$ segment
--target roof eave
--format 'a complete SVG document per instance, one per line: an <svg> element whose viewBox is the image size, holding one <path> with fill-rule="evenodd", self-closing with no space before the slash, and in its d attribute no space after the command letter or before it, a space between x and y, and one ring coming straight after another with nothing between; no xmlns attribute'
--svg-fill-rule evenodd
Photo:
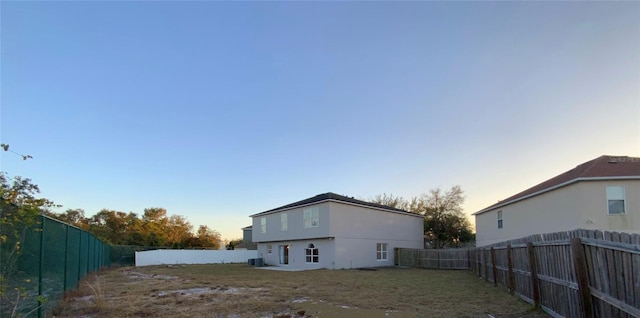
<svg viewBox="0 0 640 318"><path fill-rule="evenodd" d="M317 237L308 237L302 238L282 239L274 240L256 241L252 243L259 243L263 244L267 243L286 242L305 241L326 239L333 240L336 238L333 236L321 236Z"/></svg>
<svg viewBox="0 0 640 318"><path fill-rule="evenodd" d="M249 217L254 218L252 217L267 215L271 214L290 210L295 209L302 207L306 207L309 206L326 202L330 200L331 199L325 199L323 200L300 205L284 208L282 208L274 210L270 210L254 214L249 216Z"/></svg>
<svg viewBox="0 0 640 318"><path fill-rule="evenodd" d="M300 208L323 203L328 202L332 202L345 204L378 210L387 212L400 214L405 215L416 216L422 218L422 216L418 214L413 213L406 211L401 211L397 210L380 208L366 205L359 204L351 202L333 199L326 199L314 202L300 205L291 207L284 208L276 210L266 211L248 216L252 218L254 217L267 215Z"/></svg>

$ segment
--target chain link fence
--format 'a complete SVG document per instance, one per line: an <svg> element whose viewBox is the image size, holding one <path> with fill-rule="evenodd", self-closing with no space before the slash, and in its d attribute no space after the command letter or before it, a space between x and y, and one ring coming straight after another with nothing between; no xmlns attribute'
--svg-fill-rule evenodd
<svg viewBox="0 0 640 318"><path fill-rule="evenodd" d="M0 275L0 317L44 317L60 303L65 292L78 287L79 282L88 274L110 265L110 247L86 231L81 229L45 216L39 216L34 225L25 226L20 222L0 224Z"/></svg>

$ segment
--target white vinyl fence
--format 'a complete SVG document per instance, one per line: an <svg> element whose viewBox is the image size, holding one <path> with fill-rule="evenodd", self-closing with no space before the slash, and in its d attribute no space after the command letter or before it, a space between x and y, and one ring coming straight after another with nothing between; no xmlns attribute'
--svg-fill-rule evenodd
<svg viewBox="0 0 640 318"><path fill-rule="evenodd" d="M257 250L151 250L149 251L141 251L135 253L135 266L142 266L172 264L213 264L236 263L247 263L248 259L258 258Z"/></svg>

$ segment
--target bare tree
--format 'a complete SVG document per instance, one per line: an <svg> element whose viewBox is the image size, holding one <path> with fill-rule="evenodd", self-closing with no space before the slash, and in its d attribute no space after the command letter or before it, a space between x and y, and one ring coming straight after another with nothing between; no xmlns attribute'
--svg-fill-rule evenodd
<svg viewBox="0 0 640 318"><path fill-rule="evenodd" d="M401 209L424 216L424 236L426 241L430 243L433 248L442 248L446 246L460 246L460 244L475 240L470 223L463 212L462 204L464 203L464 192L459 185L455 185L448 190L444 191L440 188L432 189L428 192L418 197L412 197L409 201L403 198L392 194L384 194L373 197L370 201L371 202Z"/></svg>
<svg viewBox="0 0 640 318"><path fill-rule="evenodd" d="M375 196L370 200L370 202L398 209L407 210L409 204L404 198L390 194L383 193Z"/></svg>

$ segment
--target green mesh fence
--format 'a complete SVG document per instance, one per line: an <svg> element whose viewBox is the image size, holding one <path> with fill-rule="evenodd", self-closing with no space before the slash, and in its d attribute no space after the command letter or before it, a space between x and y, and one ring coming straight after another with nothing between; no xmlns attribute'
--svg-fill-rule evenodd
<svg viewBox="0 0 640 318"><path fill-rule="evenodd" d="M66 263L66 269L64 273L64 289L67 290L76 287L78 282L81 278L80 273L80 257L81 253L80 251L81 243L80 245L81 229L70 227L66 234L66 253L65 257Z"/></svg>
<svg viewBox="0 0 640 318"><path fill-rule="evenodd" d="M161 249L171 249L167 247L149 246L120 245L111 245L110 248L110 256L112 265L126 266L135 266L135 251L143 251Z"/></svg>
<svg viewBox="0 0 640 318"><path fill-rule="evenodd" d="M65 292L78 287L79 281L84 278L87 274L109 265L110 261L110 247L88 232L42 215L33 225L23 222L3 223L0 227L1 242L0 251L0 317L44 317L59 304Z"/></svg>
<svg viewBox="0 0 640 318"><path fill-rule="evenodd" d="M89 233L84 231L81 232L80 241L80 251L81 251L85 252L84 257L80 257L79 266L79 277L82 278L87 274L88 264L88 259L86 256L86 251L88 250L89 246Z"/></svg>

